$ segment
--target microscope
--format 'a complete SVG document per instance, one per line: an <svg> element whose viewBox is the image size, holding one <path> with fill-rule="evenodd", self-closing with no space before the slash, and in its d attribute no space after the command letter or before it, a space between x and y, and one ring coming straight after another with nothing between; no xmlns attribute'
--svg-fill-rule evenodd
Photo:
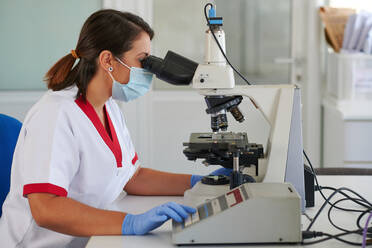
<svg viewBox="0 0 372 248"><path fill-rule="evenodd" d="M185 148L183 152L189 160L203 159L203 165L219 165L233 170L230 176L206 176L191 189L186 191L184 196L185 204L196 207L197 212L189 217L184 223L173 222L173 244L254 243L301 243L301 214L305 207L304 171L301 117L301 107L300 88L295 85L235 85L234 71L225 54L225 34L222 28L224 19L216 16L215 6L207 4L203 10L208 24L205 34L206 39L204 64L199 64L169 50L164 59L150 55L141 61L143 68L152 72L160 79L174 85L192 85L204 98L207 106L206 113L210 115L212 132L204 133L192 133L188 142L184 143ZM253 105L270 125L270 129L265 152L262 144L250 143L246 132L228 132L228 112L239 124L246 119L238 107L243 102ZM250 174L245 173L245 168L250 168ZM208 16L206 10L210 7Z"/></svg>

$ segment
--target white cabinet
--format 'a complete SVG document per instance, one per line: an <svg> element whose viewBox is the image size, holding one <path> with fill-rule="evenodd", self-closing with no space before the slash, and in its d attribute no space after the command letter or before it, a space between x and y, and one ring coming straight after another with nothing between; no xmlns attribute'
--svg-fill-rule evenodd
<svg viewBox="0 0 372 248"><path fill-rule="evenodd" d="M324 167L357 167L372 168L372 101L335 101L329 98L328 98L323 101L323 163Z"/></svg>

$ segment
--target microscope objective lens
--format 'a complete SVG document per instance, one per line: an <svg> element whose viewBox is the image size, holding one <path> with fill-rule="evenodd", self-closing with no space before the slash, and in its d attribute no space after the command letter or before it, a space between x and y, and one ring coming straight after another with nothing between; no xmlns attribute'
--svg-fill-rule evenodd
<svg viewBox="0 0 372 248"><path fill-rule="evenodd" d="M225 113L223 114L218 115L219 124L219 128L223 131L226 131L228 126L227 117Z"/></svg>
<svg viewBox="0 0 372 248"><path fill-rule="evenodd" d="M233 116L234 117L236 121L241 122L243 122L245 120L243 115L237 106L232 108L231 107L230 111Z"/></svg>
<svg viewBox="0 0 372 248"><path fill-rule="evenodd" d="M218 116L211 116L211 128L213 131L214 132L218 132L219 128L219 120Z"/></svg>

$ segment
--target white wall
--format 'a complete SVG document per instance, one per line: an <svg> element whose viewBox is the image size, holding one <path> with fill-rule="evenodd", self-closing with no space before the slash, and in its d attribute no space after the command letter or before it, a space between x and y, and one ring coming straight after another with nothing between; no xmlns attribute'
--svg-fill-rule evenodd
<svg viewBox="0 0 372 248"><path fill-rule="evenodd" d="M45 91L0 91L0 113L8 115L13 117L17 119L22 122L25 118L26 114L33 104L35 104L39 98L43 95Z"/></svg>
<svg viewBox="0 0 372 248"><path fill-rule="evenodd" d="M0 52L1 56L0 65L0 90L42 90L46 89L43 77L52 65L76 47L81 27L90 14L101 8L101 0L66 0L62 1L56 0L0 0Z"/></svg>

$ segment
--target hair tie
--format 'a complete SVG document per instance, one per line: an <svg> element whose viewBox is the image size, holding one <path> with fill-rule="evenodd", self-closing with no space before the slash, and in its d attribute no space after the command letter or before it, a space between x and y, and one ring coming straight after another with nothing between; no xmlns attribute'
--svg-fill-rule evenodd
<svg viewBox="0 0 372 248"><path fill-rule="evenodd" d="M80 58L79 57L76 52L75 50L71 50L71 52L72 56L76 59Z"/></svg>

